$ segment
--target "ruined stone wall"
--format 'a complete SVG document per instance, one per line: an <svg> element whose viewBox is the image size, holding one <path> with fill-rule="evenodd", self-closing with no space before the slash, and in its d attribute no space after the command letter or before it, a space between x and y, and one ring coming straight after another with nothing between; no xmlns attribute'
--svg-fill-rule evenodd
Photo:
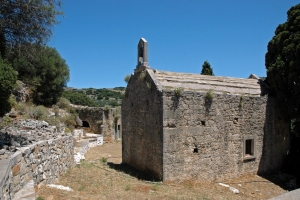
<svg viewBox="0 0 300 200"><path fill-rule="evenodd" d="M110 141L115 139L115 125L114 112L114 108L111 108L107 110L102 109L104 108L95 107L79 106L75 106L76 109L80 119L83 121L87 121L89 124L92 131L96 134L103 134L104 140L106 141Z"/></svg>
<svg viewBox="0 0 300 200"><path fill-rule="evenodd" d="M163 146L162 121L162 93L156 90L156 86L152 81L148 73L146 71L142 72L137 72L131 76L129 83L126 90L125 96L122 102L122 162L130 165L140 170L149 172L157 178L162 178L163 163L162 158L163 154L162 150Z"/></svg>
<svg viewBox="0 0 300 200"><path fill-rule="evenodd" d="M76 109L80 119L83 121L87 121L88 122L91 129L95 134L102 134L101 125L102 124L98 122L102 122L103 125L104 119L104 112L102 108L89 107L85 106L76 106Z"/></svg>
<svg viewBox="0 0 300 200"><path fill-rule="evenodd" d="M63 136L56 138L37 142L26 147L22 147L19 151L12 155L10 159L2 160L0 162L6 164L6 170L1 165L1 170L6 172L1 174L2 175L1 190L1 194L0 199L12 199L14 194L22 188L29 181L33 179L35 186L36 190L38 189L38 185L42 183L50 183L55 180L60 176L64 174L67 170L75 164L74 159L74 153L73 136Z"/></svg>
<svg viewBox="0 0 300 200"><path fill-rule="evenodd" d="M274 116L271 123L267 122L268 131L264 132L265 128L267 101L267 97L230 95L226 94L213 94L213 100L206 98L207 93L191 92L183 92L182 96L178 98L174 96L174 91L163 91L163 113L164 144L163 171L164 175L163 180L173 181L194 180L202 182L211 181L217 181L234 178L246 173L257 173L260 166L264 166L274 165L272 169L279 168L278 164L269 160L262 160L262 154L280 153L273 151L284 142L277 131L278 135L277 140L273 140L274 136L270 136L275 130L269 131L276 121L276 117ZM255 155L250 159L245 159L245 139L252 138L254 141L254 151ZM282 154L288 145L278 150ZM264 171L268 170L268 167L264 167ZM270 109L275 109L272 104ZM268 142L263 141L268 138ZM274 154L273 157L280 156Z"/></svg>

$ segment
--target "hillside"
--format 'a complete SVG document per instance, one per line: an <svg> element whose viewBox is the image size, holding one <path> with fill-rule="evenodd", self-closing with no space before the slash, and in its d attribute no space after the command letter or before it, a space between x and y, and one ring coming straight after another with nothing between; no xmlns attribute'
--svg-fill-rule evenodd
<svg viewBox="0 0 300 200"><path fill-rule="evenodd" d="M113 107L121 106L123 96L124 96L125 87L117 87L113 88L102 88L98 89L92 88L85 88L81 89L71 88L65 88L63 93L63 97L67 98L71 103L79 105L84 105L94 107L103 107L106 105Z"/></svg>

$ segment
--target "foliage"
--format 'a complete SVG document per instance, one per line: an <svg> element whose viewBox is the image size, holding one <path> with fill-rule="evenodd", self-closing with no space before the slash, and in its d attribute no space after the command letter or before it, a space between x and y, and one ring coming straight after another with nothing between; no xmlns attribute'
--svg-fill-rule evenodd
<svg viewBox="0 0 300 200"><path fill-rule="evenodd" d="M21 44L28 43L36 43L45 44L48 40L52 33L51 29L53 25L57 23L56 16L63 14L59 10L61 6L61 0L35 0L31 1L25 0L1 0L0 13L0 49L2 56L3 56L7 48L14 47Z"/></svg>
<svg viewBox="0 0 300 200"><path fill-rule="evenodd" d="M180 97L181 97L183 90L182 88L176 88L174 91L175 96L179 98Z"/></svg>
<svg viewBox="0 0 300 200"><path fill-rule="evenodd" d="M37 120L43 120L47 119L47 118L49 114L49 112L47 108L43 106L34 106L30 108L28 112L30 113L28 113L29 117L30 117Z"/></svg>
<svg viewBox="0 0 300 200"><path fill-rule="evenodd" d="M268 46L268 50L265 56L265 64L267 71L267 78L266 80L273 90L275 96L279 103L281 112L286 120L289 121L292 119L300 119L300 106L299 102L300 96L300 30L300 4L297 4L289 9L287 13L287 20L285 23L278 25L275 31L275 36L269 41Z"/></svg>
<svg viewBox="0 0 300 200"><path fill-rule="evenodd" d="M105 104L104 110L105 112L109 112L111 108L110 106L106 105Z"/></svg>
<svg viewBox="0 0 300 200"><path fill-rule="evenodd" d="M18 114L23 115L25 115L29 107L26 103L25 103L20 102L16 104L15 108L18 113Z"/></svg>
<svg viewBox="0 0 300 200"><path fill-rule="evenodd" d="M70 114L68 115L63 117L59 120L62 122L71 130L73 130L77 124L76 121L76 116L78 115L74 114Z"/></svg>
<svg viewBox="0 0 300 200"><path fill-rule="evenodd" d="M210 90L208 90L205 96L206 99L210 101L212 101L214 96L213 92L210 88Z"/></svg>
<svg viewBox="0 0 300 200"><path fill-rule="evenodd" d="M129 81L131 77L132 76L128 74L124 77L124 81L128 84Z"/></svg>
<svg viewBox="0 0 300 200"><path fill-rule="evenodd" d="M145 70L141 72L139 76L139 80L141 80L142 81L143 79L144 81L147 75Z"/></svg>
<svg viewBox="0 0 300 200"><path fill-rule="evenodd" d="M210 64L209 64L206 60L202 66L201 76L202 75L209 75L214 76L213 69L212 69Z"/></svg>
<svg viewBox="0 0 300 200"><path fill-rule="evenodd" d="M33 102L38 105L50 106L56 103L61 95L66 84L69 80L69 69L65 61L54 48L43 46L35 45L22 45L22 51L16 56L9 57L12 61L12 65L15 70L18 71L19 76L18 78L31 87L32 93ZM23 52L31 51L35 55L35 59L28 58ZM29 50L25 47L30 46Z"/></svg>
<svg viewBox="0 0 300 200"><path fill-rule="evenodd" d="M113 89L108 89L104 88L98 89L91 88L85 89L65 89L63 96L68 99L74 104L81 105L86 105L92 107L103 107L106 105L108 105L112 107L116 107L121 105L121 101L124 95L124 87L117 87ZM85 95L89 93L89 96Z"/></svg>
<svg viewBox="0 0 300 200"><path fill-rule="evenodd" d="M63 97L59 98L59 99L56 105L60 108L63 109L68 109L69 108L71 103L70 102L69 100Z"/></svg>
<svg viewBox="0 0 300 200"><path fill-rule="evenodd" d="M240 108L243 107L244 101L244 97L243 94L240 98L239 106Z"/></svg>
<svg viewBox="0 0 300 200"><path fill-rule="evenodd" d="M16 82L17 76L16 72L13 69L10 64L9 64L1 58L1 55L0 58L0 116L3 116L5 113L10 111L11 107L9 100L12 89L13 89Z"/></svg>
<svg viewBox="0 0 300 200"><path fill-rule="evenodd" d="M104 157L102 159L101 157L101 162L104 164L106 164L108 159Z"/></svg>
<svg viewBox="0 0 300 200"><path fill-rule="evenodd" d="M83 93L71 91L72 90L65 90L62 95L65 99L69 100L72 104L80 105L92 107L96 107L97 105L90 97Z"/></svg>
<svg viewBox="0 0 300 200"><path fill-rule="evenodd" d="M10 117L6 115L5 117L4 115L4 125L6 126L10 126L11 121Z"/></svg>

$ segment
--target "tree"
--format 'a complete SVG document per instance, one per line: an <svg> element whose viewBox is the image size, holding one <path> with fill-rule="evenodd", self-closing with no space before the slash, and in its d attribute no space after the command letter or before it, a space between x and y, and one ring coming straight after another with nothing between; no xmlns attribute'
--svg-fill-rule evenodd
<svg viewBox="0 0 300 200"><path fill-rule="evenodd" d="M0 0L0 50L2 57L7 49L8 48L15 47L18 45L26 43L34 43L45 44L48 40L52 33L51 29L53 25L57 23L56 16L62 14L62 12L58 10L61 6L61 0Z"/></svg>
<svg viewBox="0 0 300 200"><path fill-rule="evenodd" d="M279 103L282 113L287 121L294 119L299 122L300 116L300 106L299 102L300 96L300 3L290 8L287 13L287 22L279 25L278 26L275 31L275 34L268 44L268 50L265 56L265 64L267 71L267 81L273 90L275 96Z"/></svg>
<svg viewBox="0 0 300 200"><path fill-rule="evenodd" d="M214 76L213 70L210 65L206 60L202 66L201 76L202 75L209 75Z"/></svg>
<svg viewBox="0 0 300 200"><path fill-rule="evenodd" d="M0 116L3 116L5 113L10 111L10 104L8 101L12 90L15 84L17 78L17 74L13 69L10 64L9 64L2 59L0 55Z"/></svg>
<svg viewBox="0 0 300 200"><path fill-rule="evenodd" d="M57 102L59 97L62 95L63 89L66 85L69 80L69 68L66 63L64 59L60 56L56 49L50 47L37 45L33 45L26 45L21 47L21 51L17 56L12 59L12 63L13 67L19 74L18 78L30 86L32 91L33 102L39 105L41 104L47 106L53 105ZM32 60L21 52L28 51L33 55L35 55L35 59ZM28 46L31 47L27 49Z"/></svg>
<svg viewBox="0 0 300 200"><path fill-rule="evenodd" d="M63 93L63 97L67 99L73 104L87 106L92 107L96 107L97 105L90 97L83 93L77 92L78 91L65 90Z"/></svg>

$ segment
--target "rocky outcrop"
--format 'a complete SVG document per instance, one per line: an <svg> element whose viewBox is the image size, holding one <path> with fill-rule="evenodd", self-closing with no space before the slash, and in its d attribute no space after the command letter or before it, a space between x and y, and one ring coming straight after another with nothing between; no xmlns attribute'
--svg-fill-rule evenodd
<svg viewBox="0 0 300 200"><path fill-rule="evenodd" d="M21 82L23 81L17 80L16 85L16 86L13 91L14 92L12 92L15 97L17 102L27 102L29 99L29 90L25 83Z"/></svg>

